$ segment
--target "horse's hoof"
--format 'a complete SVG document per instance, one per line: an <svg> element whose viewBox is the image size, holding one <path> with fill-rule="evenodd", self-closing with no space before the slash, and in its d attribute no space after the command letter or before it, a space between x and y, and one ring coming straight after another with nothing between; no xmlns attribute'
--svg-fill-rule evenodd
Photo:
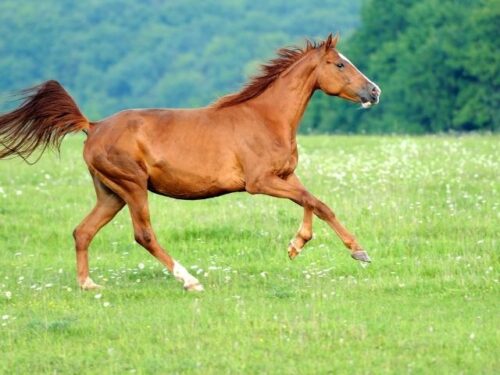
<svg viewBox="0 0 500 375"><path fill-rule="evenodd" d="M351 256L354 259L362 262L369 263L371 262L371 260L367 253L363 250L359 250L352 253Z"/></svg>
<svg viewBox="0 0 500 375"><path fill-rule="evenodd" d="M97 284L91 279L87 277L81 284L80 282L80 288L83 290L94 290L103 288L101 285Z"/></svg>
<svg viewBox="0 0 500 375"><path fill-rule="evenodd" d="M290 260L292 260L297 256L299 255L300 251L299 252L295 246L294 246L293 242L290 242L288 249L288 255Z"/></svg>
<svg viewBox="0 0 500 375"><path fill-rule="evenodd" d="M198 283L194 284L193 284L185 286L184 287L185 290L191 292L200 292L204 291L204 288L202 284Z"/></svg>

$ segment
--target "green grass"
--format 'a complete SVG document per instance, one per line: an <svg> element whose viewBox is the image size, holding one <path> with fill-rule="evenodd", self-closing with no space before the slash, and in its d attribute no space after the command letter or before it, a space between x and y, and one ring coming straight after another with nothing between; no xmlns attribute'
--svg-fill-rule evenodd
<svg viewBox="0 0 500 375"><path fill-rule="evenodd" d="M334 373L375 374L388 373L491 374L499 372L499 300L500 156L498 136L430 137L301 137L299 175L312 192L330 205L373 257L373 265L363 270L325 223L315 220L315 238L294 262L287 260L287 245L301 221L302 210L290 202L267 197L236 194L204 201L186 202L151 195L152 221L161 243L203 282L206 292L190 295L144 250L134 243L127 209L97 235L89 252L93 280L106 286L101 292L81 292L76 286L72 230L94 205L93 189L81 156L82 137L67 138L60 158L48 153L36 166L28 166L18 160L0 161L0 373L124 374L192 373L199 374L317 374Z"/></svg>

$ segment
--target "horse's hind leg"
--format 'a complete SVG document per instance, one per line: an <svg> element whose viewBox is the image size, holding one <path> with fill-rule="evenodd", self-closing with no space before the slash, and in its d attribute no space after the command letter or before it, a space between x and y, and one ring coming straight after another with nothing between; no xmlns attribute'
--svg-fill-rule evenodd
<svg viewBox="0 0 500 375"><path fill-rule="evenodd" d="M94 289L100 286L95 284L89 276L88 255L88 248L91 241L98 231L112 219L121 209L125 203L122 199L104 185L94 175L93 177L97 198L97 203L93 209L76 228L73 233L75 241L77 269L77 277L79 285L83 289Z"/></svg>
<svg viewBox="0 0 500 375"><path fill-rule="evenodd" d="M167 267L167 268L174 276L178 280L183 283L185 289L191 291L202 291L203 287L199 281L193 276L179 263L172 258L160 245L157 240L151 225L147 200L147 189L142 190L137 190L127 198L127 203L130 209L134 230L134 234L136 241Z"/></svg>
<svg viewBox="0 0 500 375"><path fill-rule="evenodd" d="M101 176L104 182L114 190L126 202L129 207L133 225L135 240L151 254L158 259L161 263L165 265L178 281L182 282L185 289L191 291L202 291L203 287L199 281L193 276L179 263L172 258L160 245L151 226L147 196L147 180L141 183L138 178L134 181L122 179L116 180ZM137 176L140 172L136 171Z"/></svg>

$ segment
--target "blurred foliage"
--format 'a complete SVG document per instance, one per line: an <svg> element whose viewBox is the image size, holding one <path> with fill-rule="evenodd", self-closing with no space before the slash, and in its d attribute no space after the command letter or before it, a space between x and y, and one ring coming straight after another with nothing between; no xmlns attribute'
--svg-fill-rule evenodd
<svg viewBox="0 0 500 375"><path fill-rule="evenodd" d="M236 91L279 47L303 43L305 38L322 39L330 32L340 31L342 36L339 48L371 79L379 84L383 91L381 104L365 112L353 104L316 93L307 111L301 129L305 132L412 133L482 130L498 131L499 127L500 89L500 0L326 0L294 1L233 0L209 1L119 0L75 2L71 0L22 1L2 0L0 6L0 92L14 91L48 79L57 79L68 88L89 118L98 119L125 108L150 107L188 107L203 106L227 93ZM10 103L0 109L12 108L15 103Z"/></svg>
<svg viewBox="0 0 500 375"><path fill-rule="evenodd" d="M89 0L85 1L61 0L27 1L1 0L0 5L0 92L15 91L48 79L57 79L69 89L87 116L94 120L125 108L144 107L157 107L202 106L229 92L237 90L257 68L259 63L273 56L276 49L285 45L303 44L305 38L322 39L330 32L339 31L348 36L359 23L361 0L312 0L305 2L293 0L266 1L262 0L179 1L147 0Z"/></svg>
<svg viewBox="0 0 500 375"><path fill-rule="evenodd" d="M362 12L362 24L349 41L340 47L367 76L379 84L383 92L380 105L368 111L354 110L348 102L339 104L322 94L317 94L306 115L305 123L307 131L322 132L419 133L430 132L482 130L499 131L500 124L500 0L373 0L366 3Z"/></svg>

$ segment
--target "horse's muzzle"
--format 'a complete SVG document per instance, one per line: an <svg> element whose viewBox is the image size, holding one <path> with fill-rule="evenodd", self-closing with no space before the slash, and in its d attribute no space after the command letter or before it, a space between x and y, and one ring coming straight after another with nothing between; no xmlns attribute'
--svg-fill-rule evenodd
<svg viewBox="0 0 500 375"><path fill-rule="evenodd" d="M360 98L363 108L368 108L378 103L381 92L380 88L375 84L370 82L366 86L361 93Z"/></svg>

